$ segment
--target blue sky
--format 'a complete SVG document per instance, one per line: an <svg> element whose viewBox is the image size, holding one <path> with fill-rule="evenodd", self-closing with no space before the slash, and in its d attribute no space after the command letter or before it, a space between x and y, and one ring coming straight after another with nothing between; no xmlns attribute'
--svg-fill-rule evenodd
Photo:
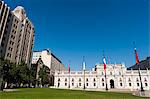
<svg viewBox="0 0 150 99"><path fill-rule="evenodd" d="M128 67L134 64L135 60L133 50L133 41L135 41L140 60L144 59L148 56L150 56L150 43L149 39L150 35L149 28L149 7L148 9L149 0L4 0L12 9L19 5L23 6L25 8L27 15L32 22L35 26L35 41L34 50L41 50L47 48L51 49L54 54L67 66L70 59L71 61L71 69L76 70L81 70L82 60L84 55L87 65L87 69L94 67L96 63L102 63L103 51L104 50L108 62L113 63L118 63L125 62L126 66Z"/></svg>

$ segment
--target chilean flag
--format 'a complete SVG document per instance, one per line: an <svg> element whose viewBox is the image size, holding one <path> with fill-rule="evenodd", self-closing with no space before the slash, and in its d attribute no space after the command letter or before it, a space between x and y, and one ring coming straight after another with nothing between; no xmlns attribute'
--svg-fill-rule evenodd
<svg viewBox="0 0 150 99"><path fill-rule="evenodd" d="M105 73L106 71L106 60L104 56L103 61L104 67Z"/></svg>
<svg viewBox="0 0 150 99"><path fill-rule="evenodd" d="M134 48L135 56L136 60L136 64L137 64L141 63L139 61L138 54L136 50L136 48Z"/></svg>
<svg viewBox="0 0 150 99"><path fill-rule="evenodd" d="M68 67L68 71L70 74L70 63Z"/></svg>

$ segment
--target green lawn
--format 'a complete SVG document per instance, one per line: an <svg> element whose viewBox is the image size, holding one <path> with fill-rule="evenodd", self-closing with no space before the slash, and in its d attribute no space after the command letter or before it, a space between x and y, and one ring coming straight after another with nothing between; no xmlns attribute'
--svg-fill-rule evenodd
<svg viewBox="0 0 150 99"><path fill-rule="evenodd" d="M18 91L10 92L0 92L0 99L141 99L140 97L136 97L131 95L131 94L124 93L120 93L106 92L92 92L80 91L66 90L58 89L42 88L34 88L30 89L26 88L28 89L19 89Z"/></svg>

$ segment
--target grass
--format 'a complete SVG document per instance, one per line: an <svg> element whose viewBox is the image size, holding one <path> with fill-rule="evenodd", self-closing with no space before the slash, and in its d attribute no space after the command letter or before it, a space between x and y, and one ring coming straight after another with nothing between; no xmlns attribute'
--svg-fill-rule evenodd
<svg viewBox="0 0 150 99"><path fill-rule="evenodd" d="M47 88L27 88L25 89L19 89L18 91L10 92L0 92L0 99L143 99L140 97L132 96L131 94L125 93L121 93L105 92L92 92L72 90L53 89Z"/></svg>

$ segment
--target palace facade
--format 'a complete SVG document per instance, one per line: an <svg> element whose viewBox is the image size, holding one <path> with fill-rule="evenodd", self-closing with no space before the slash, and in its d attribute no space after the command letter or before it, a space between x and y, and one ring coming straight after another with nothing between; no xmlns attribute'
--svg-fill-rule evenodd
<svg viewBox="0 0 150 99"><path fill-rule="evenodd" d="M127 69L125 66L125 64L107 64L106 74L106 78L105 80L105 75L104 68L103 64L99 64L95 66L95 70L91 71L69 71L57 71L56 70L54 78L55 76L54 86L58 88L69 88L73 89L74 88L78 88L83 89L84 87L87 89L100 89L105 90L106 86L106 82L107 83L108 89L125 89L133 91L134 90L140 90L141 86L139 74L139 71L140 71L142 83L144 90L150 90L150 71L148 68L144 70L140 70Z"/></svg>

